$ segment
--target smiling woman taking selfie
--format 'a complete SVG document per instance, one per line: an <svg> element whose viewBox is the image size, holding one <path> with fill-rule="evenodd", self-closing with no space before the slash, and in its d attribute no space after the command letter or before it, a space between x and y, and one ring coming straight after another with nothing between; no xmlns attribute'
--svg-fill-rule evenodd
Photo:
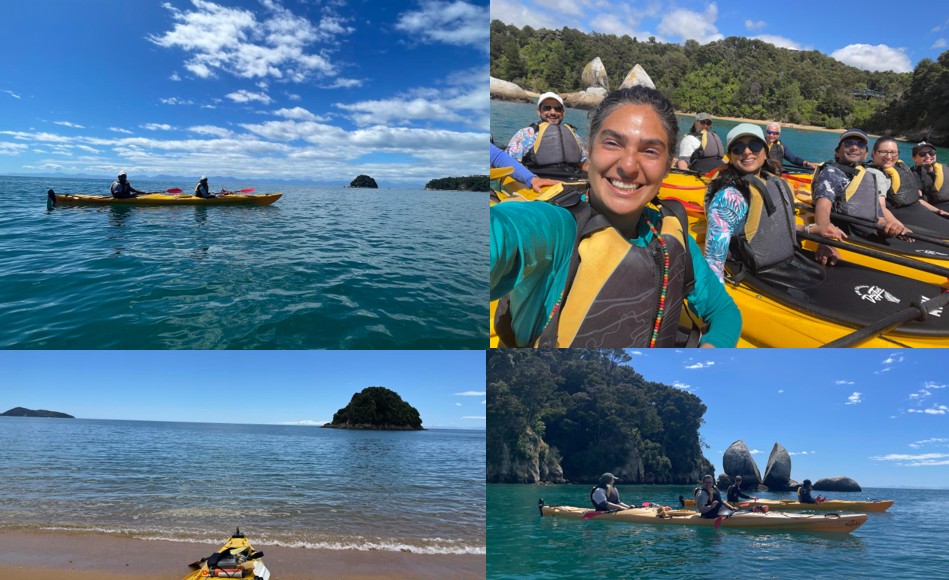
<svg viewBox="0 0 949 580"><path fill-rule="evenodd" d="M652 206L673 157L672 147L678 128L673 107L658 91L639 86L610 93L591 115L589 157L586 164L589 188L567 191L549 202L503 203L491 207L491 299L502 298L495 324L503 346L536 346L597 348L677 346L680 315L686 299L691 310L709 326L701 341L702 346L732 347L737 343L741 322L737 308L709 269L696 243L688 236L686 215L675 201Z"/></svg>

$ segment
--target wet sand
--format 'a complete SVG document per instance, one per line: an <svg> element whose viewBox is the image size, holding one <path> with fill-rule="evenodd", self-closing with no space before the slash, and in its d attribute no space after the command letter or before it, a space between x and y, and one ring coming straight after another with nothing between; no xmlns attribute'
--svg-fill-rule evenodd
<svg viewBox="0 0 949 580"><path fill-rule="evenodd" d="M30 580L67 577L73 580L118 580L132 577L143 580L171 580L184 577L191 571L186 565L209 555L221 546L169 541L149 541L99 534L85 534L0 530L0 564L3 580ZM466 579L481 579L485 577L486 556L482 555L424 555L398 552L317 550L260 545L253 546L266 554L264 558L273 580L302 580L328 578L354 580L392 578L437 579L449 578Z"/></svg>

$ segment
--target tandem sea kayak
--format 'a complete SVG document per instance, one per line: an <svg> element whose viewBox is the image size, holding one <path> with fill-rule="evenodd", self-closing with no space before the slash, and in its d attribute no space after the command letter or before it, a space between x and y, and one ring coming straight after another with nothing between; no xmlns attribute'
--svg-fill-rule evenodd
<svg viewBox="0 0 949 580"><path fill-rule="evenodd" d="M204 580L210 578L243 578L257 580L270 580L270 572L262 561L263 553L255 550L244 535L237 529L235 534L217 551L210 556L190 565L194 571L185 576L182 580Z"/></svg>
<svg viewBox="0 0 949 580"><path fill-rule="evenodd" d="M577 519L590 519L616 521L638 524L673 525L701 527L713 527L779 531L796 531L842 533L850 533L865 523L868 518L867 514L802 514L746 512L735 512L729 517L714 519L703 518L696 512L689 510L675 510L651 507L643 508L634 508L613 512L596 512L585 508L565 506L552 506L540 505L541 516Z"/></svg>
<svg viewBox="0 0 949 580"><path fill-rule="evenodd" d="M766 506L770 510L803 511L813 510L818 511L845 511L868 512L883 512L893 505L894 500L871 501L827 500L823 502L811 504L805 504L792 500L759 499L748 499L732 505L750 506ZM695 508L695 501L691 499L683 499L684 507Z"/></svg>
<svg viewBox="0 0 949 580"><path fill-rule="evenodd" d="M52 189L48 191L48 206L69 205L97 206L108 205L135 206L161 206L178 205L201 206L234 205L257 206L264 206L272 204L281 197L282 193L250 194L234 194L212 198L201 198L186 194L149 193L130 198L116 198L109 196L77 194L55 194Z"/></svg>

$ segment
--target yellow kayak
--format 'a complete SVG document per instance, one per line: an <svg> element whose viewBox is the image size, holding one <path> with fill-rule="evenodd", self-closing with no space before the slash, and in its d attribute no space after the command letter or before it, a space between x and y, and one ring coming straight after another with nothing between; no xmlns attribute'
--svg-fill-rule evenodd
<svg viewBox="0 0 949 580"><path fill-rule="evenodd" d="M149 193L130 198L115 198L110 196L77 194L55 194L52 189L48 192L48 204L53 206L64 205L78 205L95 206L110 205L133 206L174 206L178 205L201 206L235 205L254 206L264 206L272 204L281 197L282 193L250 194L233 194L212 198L201 198L186 194Z"/></svg>
<svg viewBox="0 0 949 580"><path fill-rule="evenodd" d="M883 512L893 505L894 500L868 501L830 500L812 504L805 504L792 500L759 499L745 499L738 502L730 502L734 507L743 506L767 506L769 510L806 511L810 510L821 511L848 511L871 512ZM695 508L695 501L690 499L684 499L684 506L688 508Z"/></svg>
<svg viewBox="0 0 949 580"><path fill-rule="evenodd" d="M640 524L693 526L697 527L734 528L777 531L798 531L840 533L850 533L865 523L868 518L867 514L823 514L819 515L805 514L736 512L728 517L712 519L703 518L696 512L689 510L674 510L652 507L627 509L614 512L598 512L584 508L565 506L545 506L541 507L541 516L612 521Z"/></svg>
<svg viewBox="0 0 949 580"><path fill-rule="evenodd" d="M205 580L209 578L244 578L256 580L270 580L270 572L263 563L263 552L256 551L250 544L246 537L237 529L236 533L217 551L207 558L203 558L190 566L195 570L185 576L182 580Z"/></svg>

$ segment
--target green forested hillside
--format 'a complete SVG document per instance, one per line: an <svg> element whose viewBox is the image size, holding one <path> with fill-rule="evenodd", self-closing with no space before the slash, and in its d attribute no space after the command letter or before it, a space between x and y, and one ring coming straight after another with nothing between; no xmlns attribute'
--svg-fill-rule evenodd
<svg viewBox="0 0 949 580"><path fill-rule="evenodd" d="M625 364L631 357L621 349L502 349L487 351L487 477L489 482L536 483L546 481L595 482L602 472L611 471L627 483L693 483L704 473L712 473L712 466L703 455L698 432L706 407L696 395L662 384L648 381Z"/></svg>
<svg viewBox="0 0 949 580"><path fill-rule="evenodd" d="M564 27L560 30L517 28L496 20L491 23L491 75L534 91L556 90L563 92L581 91L580 72L594 57L600 57L609 76L610 89L618 88L626 74L637 63L643 66L661 92L669 96L679 111L709 111L712 115L776 120L835 128L857 125L874 131L907 134L928 130L937 140L949 136L949 116L944 114L949 101L949 50L935 62L924 58L913 73L869 72L846 65L817 51L793 51L754 39L733 37L703 45L689 39L684 45L657 43L654 38L644 39L594 33L589 34Z"/></svg>

